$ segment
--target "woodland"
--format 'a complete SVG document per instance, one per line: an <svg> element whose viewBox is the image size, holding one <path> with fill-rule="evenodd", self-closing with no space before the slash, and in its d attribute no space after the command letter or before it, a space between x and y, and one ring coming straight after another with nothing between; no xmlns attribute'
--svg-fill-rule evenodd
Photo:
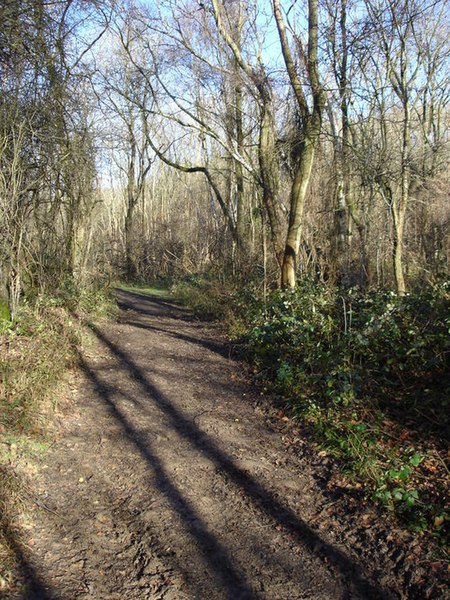
<svg viewBox="0 0 450 600"><path fill-rule="evenodd" d="M0 435L36 431L36 403L67 363L74 363L72 313L102 311L114 285L162 286L193 309L198 318L221 319L231 341L250 362L258 383L276 394L283 415L296 419L343 467L340 486L374 501L417 532L426 532L442 545L448 525L449 340L450 322L450 10L446 0L128 0L0 0L0 316L1 352ZM27 376L14 370L19 354ZM55 361L53 352L58 345L66 355Z"/></svg>
<svg viewBox="0 0 450 600"><path fill-rule="evenodd" d="M1 144L1 277L12 316L23 297L54 293L66 286L83 287L103 277L150 280L205 272L291 288L299 276L313 275L333 286L388 289L400 294L443 279L448 271L448 24L448 8L444 2L372 1L311 2L282 6L280 2L244 3L233 1L221 3L169 2L114 4L95 2L3 2L1 10L2 129Z"/></svg>

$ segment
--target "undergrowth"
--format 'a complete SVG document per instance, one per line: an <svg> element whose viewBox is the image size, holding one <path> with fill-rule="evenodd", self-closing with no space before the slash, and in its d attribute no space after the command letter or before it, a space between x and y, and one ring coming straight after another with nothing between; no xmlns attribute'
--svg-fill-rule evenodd
<svg viewBox="0 0 450 600"><path fill-rule="evenodd" d="M384 507L410 528L420 532L426 531L444 543L448 538L448 435L450 427L450 378L449 373L450 285L441 284L401 298L390 292L376 291L364 295L356 290L332 290L323 284L306 280L300 282L295 291L274 291L264 300L256 287L232 292L216 283L199 280L183 283L178 296L201 313L227 319L233 340L242 343L255 368L257 378L276 393L291 410L291 415L312 432L324 451L338 459L341 465L340 475L329 483L331 488L362 494Z"/></svg>
<svg viewBox="0 0 450 600"><path fill-rule="evenodd" d="M162 285L158 285L150 286L146 283L140 284L125 284L120 282L115 284L114 288L115 287L121 290L144 295L148 295L159 298L163 300L169 300L172 296L168 288Z"/></svg>
<svg viewBox="0 0 450 600"><path fill-rule="evenodd" d="M222 284L215 279L203 276L192 275L181 281L173 283L171 287L171 292L173 297L192 309L195 316L205 320L215 320L231 318L232 313L231 309L234 297L230 290L230 285L226 285Z"/></svg>

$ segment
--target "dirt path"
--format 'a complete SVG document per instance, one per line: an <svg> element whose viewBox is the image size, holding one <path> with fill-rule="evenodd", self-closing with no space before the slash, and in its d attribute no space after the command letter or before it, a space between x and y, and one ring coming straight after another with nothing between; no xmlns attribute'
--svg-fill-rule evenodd
<svg viewBox="0 0 450 600"><path fill-rule="evenodd" d="M373 514L336 515L332 502L317 484L328 464L313 457L305 442L288 443L281 433L269 425L259 393L248 385L242 367L228 358L228 346L216 341L214 328L193 321L187 311L162 300L119 291L120 321L92 328L97 340L82 357L84 376L77 383L71 408L66 411L58 440L47 456L38 484L38 499L50 509L40 513L29 555L22 558L33 588L25 598L62 600L83 599L109 600L258 599L274 600L442 597L425 586L414 592L419 574L407 545L399 548L390 530L379 523L371 528Z"/></svg>

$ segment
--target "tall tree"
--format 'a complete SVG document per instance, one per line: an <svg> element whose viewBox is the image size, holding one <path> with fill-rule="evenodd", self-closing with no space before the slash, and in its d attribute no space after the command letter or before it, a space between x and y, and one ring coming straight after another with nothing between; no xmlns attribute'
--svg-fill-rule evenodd
<svg viewBox="0 0 450 600"><path fill-rule="evenodd" d="M423 59L424 50L420 30L425 19L434 24L428 31L428 36L434 36L441 11L436 12L436 6L423 7L414 0L400 0L387 6L375 0L366 0L367 12L374 30L374 35L380 51L378 55L386 71L386 80L397 102L395 110L397 120L400 124L397 163L397 169L394 177L390 177L385 173L381 173L378 180L381 192L389 206L393 223L393 266L397 290L400 295L406 294L406 285L404 271L404 238L407 212L410 202L412 175L411 166L412 162L412 119L421 97L421 90L428 86ZM387 138L390 116L384 110L381 116L383 121L382 134L385 148L393 141Z"/></svg>
<svg viewBox="0 0 450 600"><path fill-rule="evenodd" d="M306 52L299 36L294 31L294 38L301 57L304 61L311 93L311 107L308 103L307 95L301 82L291 50L285 23L279 0L273 0L273 8L278 30L284 61L291 86L296 100L300 118L300 125L297 160L295 168L290 200L289 223L283 261L281 282L283 287L294 288L296 283L297 259L301 241L305 199L307 193L322 124L322 117L326 99L325 92L320 79L318 49L318 0L308 0L308 36Z"/></svg>

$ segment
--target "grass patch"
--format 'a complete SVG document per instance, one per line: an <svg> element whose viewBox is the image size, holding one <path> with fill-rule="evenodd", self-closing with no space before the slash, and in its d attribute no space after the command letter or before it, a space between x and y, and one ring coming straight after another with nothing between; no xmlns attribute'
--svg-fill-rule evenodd
<svg viewBox="0 0 450 600"><path fill-rule="evenodd" d="M0 331L7 326L7 325L10 321L11 318L10 313L7 302L6 302L0 298Z"/></svg>
<svg viewBox="0 0 450 600"><path fill-rule="evenodd" d="M28 493L28 480L35 472L35 461L47 451L51 430L52 417L57 406L60 386L68 369L77 364L77 349L84 335L76 315L90 313L97 317L111 314L113 305L111 298L99 291L79 291L72 297L65 288L58 297L34 299L33 304L23 303L14 323L6 322L0 333L0 562L4 567L0 579L0 595L15 589L20 581L20 571L17 553L23 541L21 532L26 510Z"/></svg>
<svg viewBox="0 0 450 600"><path fill-rule="evenodd" d="M0 363L0 426L7 435L16 434L34 434L44 431L48 413L55 407L55 397L53 391L60 380L65 369L75 362L74 348L80 339L76 324L63 309L52 307L44 311L40 308L23 310L17 322L0 340L2 355Z"/></svg>
<svg viewBox="0 0 450 600"><path fill-rule="evenodd" d="M227 320L232 318L232 313L230 309L230 305L233 301L233 292L229 285L207 277L201 276L190 276L184 280L173 284L171 290L173 297L185 305L189 307L198 318L206 320Z"/></svg>

